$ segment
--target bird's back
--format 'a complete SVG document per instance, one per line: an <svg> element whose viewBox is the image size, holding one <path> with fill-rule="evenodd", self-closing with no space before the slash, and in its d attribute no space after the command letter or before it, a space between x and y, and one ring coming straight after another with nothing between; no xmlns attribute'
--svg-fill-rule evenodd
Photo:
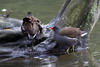
<svg viewBox="0 0 100 67"><path fill-rule="evenodd" d="M80 36L81 34L80 35L81 31L79 28L70 27L66 27L62 29L61 28L60 33L61 35L70 37L74 38Z"/></svg>

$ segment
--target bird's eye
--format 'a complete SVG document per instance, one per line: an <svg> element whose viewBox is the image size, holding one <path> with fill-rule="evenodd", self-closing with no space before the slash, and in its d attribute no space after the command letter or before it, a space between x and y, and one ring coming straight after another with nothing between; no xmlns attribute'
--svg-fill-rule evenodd
<svg viewBox="0 0 100 67"><path fill-rule="evenodd" d="M35 21L39 22L41 21L37 20Z"/></svg>

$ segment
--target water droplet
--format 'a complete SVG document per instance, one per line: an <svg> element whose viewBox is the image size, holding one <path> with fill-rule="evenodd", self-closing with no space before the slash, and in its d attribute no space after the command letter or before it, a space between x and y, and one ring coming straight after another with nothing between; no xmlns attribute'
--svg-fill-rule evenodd
<svg viewBox="0 0 100 67"><path fill-rule="evenodd" d="M7 9L2 9L3 12L7 11Z"/></svg>
<svg viewBox="0 0 100 67"><path fill-rule="evenodd" d="M89 64L89 62L88 61L84 61L83 64L84 66L88 66Z"/></svg>

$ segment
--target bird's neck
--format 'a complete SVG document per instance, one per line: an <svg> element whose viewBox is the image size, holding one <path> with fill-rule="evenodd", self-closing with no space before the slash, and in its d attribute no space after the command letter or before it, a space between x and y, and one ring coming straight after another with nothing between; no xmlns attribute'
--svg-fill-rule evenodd
<svg viewBox="0 0 100 67"><path fill-rule="evenodd" d="M59 34L60 29L61 28L57 27L56 28L55 27L53 31L58 34Z"/></svg>

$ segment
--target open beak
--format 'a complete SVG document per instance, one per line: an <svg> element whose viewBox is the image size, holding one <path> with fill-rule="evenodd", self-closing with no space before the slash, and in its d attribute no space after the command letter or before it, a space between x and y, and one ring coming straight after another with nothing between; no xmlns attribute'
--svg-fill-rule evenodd
<svg viewBox="0 0 100 67"><path fill-rule="evenodd" d="M37 35L37 33L33 35L33 36L29 34L28 35L29 40L30 39L34 39Z"/></svg>
<svg viewBox="0 0 100 67"><path fill-rule="evenodd" d="M37 33L32 37L34 39L36 37Z"/></svg>

